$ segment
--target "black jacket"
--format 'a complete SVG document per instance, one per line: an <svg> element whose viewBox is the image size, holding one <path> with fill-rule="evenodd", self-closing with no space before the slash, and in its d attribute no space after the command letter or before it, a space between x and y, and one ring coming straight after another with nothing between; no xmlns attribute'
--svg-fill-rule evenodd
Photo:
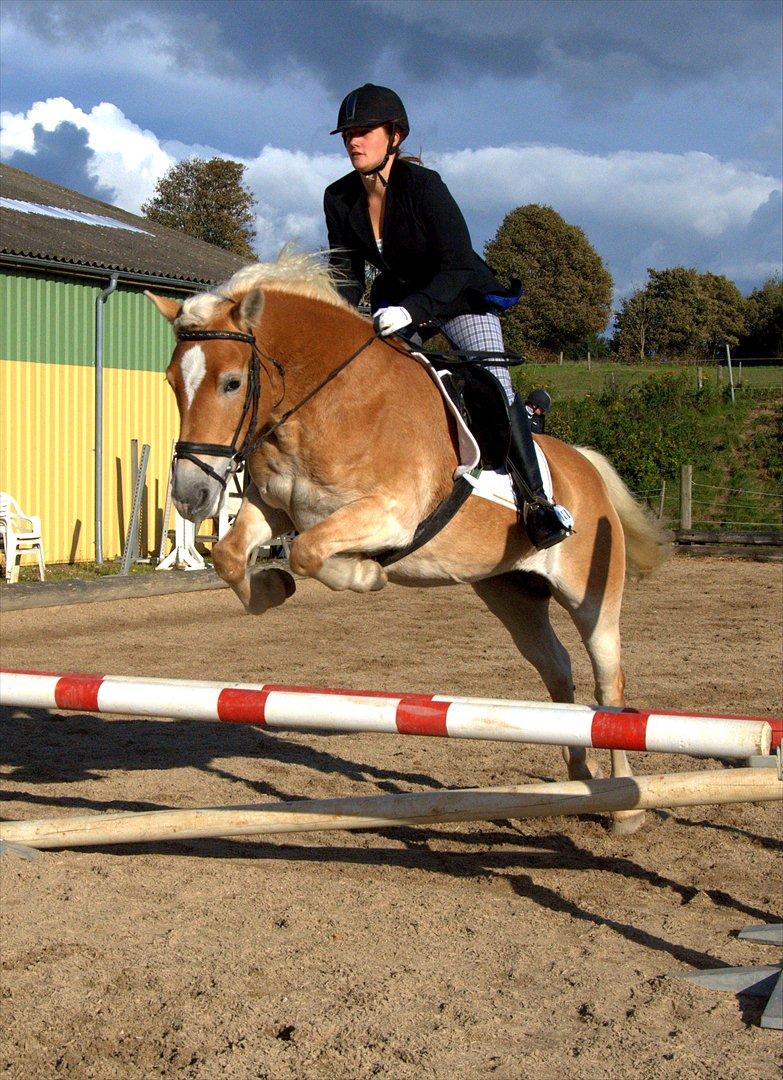
<svg viewBox="0 0 783 1080"><path fill-rule="evenodd" d="M416 326L436 320L441 321L466 313L484 313L501 309L487 295L509 296L486 263L473 251L467 226L459 208L438 173L416 164L397 159L392 167L386 193L383 227L383 254L378 252L369 217L367 199L359 174L355 170L326 188L324 200L331 264L338 272L340 293L357 306L364 290L365 260L380 270L372 286L371 309L397 304L406 308Z"/></svg>

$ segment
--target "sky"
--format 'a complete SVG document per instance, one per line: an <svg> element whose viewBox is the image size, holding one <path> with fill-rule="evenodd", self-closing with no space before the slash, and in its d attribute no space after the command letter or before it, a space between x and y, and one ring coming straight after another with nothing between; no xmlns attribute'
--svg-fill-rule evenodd
<svg viewBox="0 0 783 1080"><path fill-rule="evenodd" d="M393 87L404 100L412 127L406 147L442 175L466 216L475 248L480 254L510 210L528 203L546 204L583 229L613 275L616 300L645 284L647 268L683 265L729 276L746 293L781 270L783 236L782 191L783 2L776 0L2 0L0 149L4 162L137 213L153 192L157 180L171 165L190 156L235 158L246 165L246 180L258 202L256 249L261 259L273 259L288 240L312 251L326 246L322 199L324 186L350 170L339 136L330 136L342 97L364 81Z"/></svg>

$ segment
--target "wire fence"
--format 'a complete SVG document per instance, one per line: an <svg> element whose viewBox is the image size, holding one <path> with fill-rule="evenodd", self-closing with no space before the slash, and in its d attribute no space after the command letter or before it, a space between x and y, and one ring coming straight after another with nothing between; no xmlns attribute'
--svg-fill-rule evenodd
<svg viewBox="0 0 783 1080"><path fill-rule="evenodd" d="M691 483L689 501L690 528L757 530L783 530L783 493L744 488L729 488L713 484ZM683 523L682 490L678 491L676 484L667 485L665 481L658 487L633 490L634 496L646 505L661 523L671 528L681 527Z"/></svg>

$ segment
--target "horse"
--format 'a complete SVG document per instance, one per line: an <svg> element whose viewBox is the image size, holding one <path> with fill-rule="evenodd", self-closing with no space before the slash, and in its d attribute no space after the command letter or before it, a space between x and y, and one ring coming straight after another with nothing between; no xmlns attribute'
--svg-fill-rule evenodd
<svg viewBox="0 0 783 1080"><path fill-rule="evenodd" d="M575 701L570 657L549 623L551 598L571 616L591 660L598 705L625 707L625 678L621 664L619 622L626 568L639 575L651 572L667 555L662 532L634 498L610 463L598 452L536 435L550 468L555 500L571 509L575 533L549 550L533 548L515 509L472 495L435 537L388 566L380 554L407 548L419 524L450 495L459 463L457 424L434 380L420 359L373 333L370 321L342 299L329 269L319 257L284 250L276 262L247 265L221 286L180 301L147 293L178 338L165 376L176 396L181 426L172 475L172 500L183 518L196 522L216 515L229 476L241 461L251 480L231 529L213 548L214 567L249 612L258 616L293 595L296 577L314 578L333 590L373 591L392 583L417 587L467 583L505 627L521 655L537 669L553 702ZM294 530L288 569L248 567L252 550ZM563 747L570 779L590 780L601 772L583 747ZM643 822L641 810L614 814L613 831L631 833ZM612 776L632 776L625 752L611 751Z"/></svg>

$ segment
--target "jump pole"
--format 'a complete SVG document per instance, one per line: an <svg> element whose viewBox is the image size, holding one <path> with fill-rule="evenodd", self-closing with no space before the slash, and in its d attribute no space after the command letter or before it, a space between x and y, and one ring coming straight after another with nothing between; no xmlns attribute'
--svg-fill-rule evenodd
<svg viewBox="0 0 783 1080"><path fill-rule="evenodd" d="M257 805L67 817L0 823L0 840L42 849L188 840L229 836L368 829L477 820L516 819L743 802L783 801L783 785L775 768L741 768L737 769L536 784L486 789L467 789L312 801L308 800Z"/></svg>
<svg viewBox="0 0 783 1080"><path fill-rule="evenodd" d="M216 722L245 723L275 730L299 730L324 733L368 732L490 740L624 750L692 754L696 756L741 759L766 755L781 742L783 719L754 717L667 713L569 704L512 701L419 694L396 694L262 684L226 683L84 674L66 674L0 670L0 706L68 710Z"/></svg>

